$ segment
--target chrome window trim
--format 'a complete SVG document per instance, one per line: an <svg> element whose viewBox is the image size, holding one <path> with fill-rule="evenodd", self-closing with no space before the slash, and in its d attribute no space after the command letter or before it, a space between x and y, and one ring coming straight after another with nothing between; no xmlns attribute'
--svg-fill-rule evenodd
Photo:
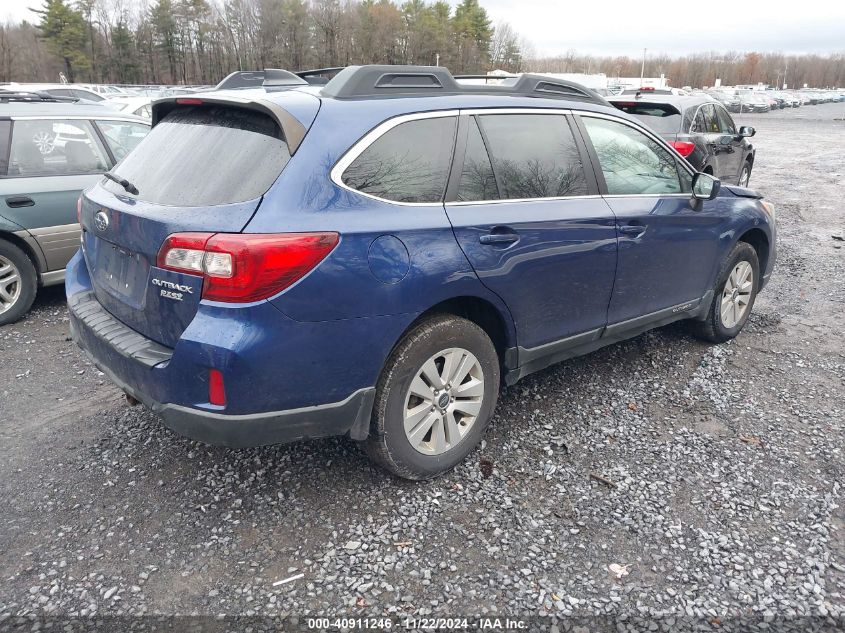
<svg viewBox="0 0 845 633"><path fill-rule="evenodd" d="M707 104L699 104L695 109L692 119L692 126L695 126L695 122L698 115L702 107ZM696 134L707 134L707 132L701 131L700 133L697 129L694 133L691 128L687 133L691 134L695 133Z"/></svg>
<svg viewBox="0 0 845 633"><path fill-rule="evenodd" d="M691 177L697 173L692 166L663 139L646 128L632 121L619 117L598 113L583 111L576 112L581 118L589 117L609 120L626 125L642 133L656 142L672 154L689 173ZM652 196L661 194L629 194L639 196ZM618 194L611 194L616 197L629 197L628 195ZM677 196L679 195L690 196L690 194L662 194Z"/></svg>
<svg viewBox="0 0 845 633"><path fill-rule="evenodd" d="M486 204L521 203L539 201L554 201L605 198L635 198L689 197L692 193L650 194L594 194L574 196L509 199L414 203L390 200L352 188L344 183L342 179L343 172L371 145L387 132L397 126L410 121L471 115L526 114L557 115L574 115L605 119L626 125L642 133L656 142L678 158L680 163L692 177L696 172L688 162L676 152L661 138L645 128L626 119L612 115L568 108L501 107L464 109L422 112L402 115L389 119L378 125L356 142L335 164L330 173L330 180L340 188L383 203L401 206L420 207L456 207Z"/></svg>
<svg viewBox="0 0 845 633"><path fill-rule="evenodd" d="M601 197L607 198L689 198L693 195L690 193L679 193L657 194L648 193L650 194L608 194Z"/></svg>
<svg viewBox="0 0 845 633"><path fill-rule="evenodd" d="M527 202L552 201L579 200L584 199L599 199L603 197L599 194L586 194L588 195L565 196L534 198L506 199L476 200L470 201L453 201L444 203L447 207L454 206L468 206L482 204L522 203Z"/></svg>
<svg viewBox="0 0 845 633"><path fill-rule="evenodd" d="M404 123L412 121L451 117L459 117L460 110L450 110L421 112L397 116L382 122L356 142L335 164L330 173L330 178L333 183L343 189L383 203L402 206L421 207L443 207L443 201L433 202L409 202L390 200L352 188L343 182L342 176L346 169L367 149L379 138L392 129Z"/></svg>

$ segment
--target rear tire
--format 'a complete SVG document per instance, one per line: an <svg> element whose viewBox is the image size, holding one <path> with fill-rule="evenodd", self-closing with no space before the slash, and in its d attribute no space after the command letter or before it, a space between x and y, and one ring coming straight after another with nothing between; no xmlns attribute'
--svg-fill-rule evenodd
<svg viewBox="0 0 845 633"><path fill-rule="evenodd" d="M497 401L500 377L499 357L488 335L475 323L453 315L439 315L423 321L406 334L389 357L378 384L371 424L370 435L365 444L368 455L377 463L393 474L411 480L427 479L444 473L460 463L479 443L488 425Z"/></svg>
<svg viewBox="0 0 845 633"><path fill-rule="evenodd" d="M737 336L747 321L753 307L760 284L760 276L759 261L755 250L749 243L739 242L734 247L721 266L714 290L713 298L703 321L691 321L690 325L695 336L704 340L715 343L722 343Z"/></svg>
<svg viewBox="0 0 845 633"><path fill-rule="evenodd" d="M30 308L35 298L37 290L37 275L33 263L23 251L12 243L0 240L0 325L12 323L21 318Z"/></svg>

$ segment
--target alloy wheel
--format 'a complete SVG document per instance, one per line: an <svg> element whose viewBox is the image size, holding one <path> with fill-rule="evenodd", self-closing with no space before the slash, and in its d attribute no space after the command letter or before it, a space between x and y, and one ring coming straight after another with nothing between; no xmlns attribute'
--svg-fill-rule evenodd
<svg viewBox="0 0 845 633"><path fill-rule="evenodd" d="M45 131L39 131L33 137L33 141L42 155L50 154L54 150L55 138L52 134Z"/></svg>
<svg viewBox="0 0 845 633"><path fill-rule="evenodd" d="M470 351L460 348L449 348L435 354L424 363L412 381L404 400L404 427L407 439L415 450L426 455L440 455L452 449L463 439L474 424L481 410L484 393L484 373L478 360Z"/></svg>
<svg viewBox="0 0 845 633"><path fill-rule="evenodd" d="M750 178L750 172L747 166L744 166L741 173L739 181L739 185L743 187L748 187L749 182Z"/></svg>
<svg viewBox="0 0 845 633"><path fill-rule="evenodd" d="M20 272L12 261L1 255L0 256L0 314L4 313L12 308L18 300L21 294L22 289Z"/></svg>
<svg viewBox="0 0 845 633"><path fill-rule="evenodd" d="M743 318L748 310L754 286L753 268L749 262L743 260L737 263L726 281L722 294L720 314L723 326L728 329L734 328Z"/></svg>

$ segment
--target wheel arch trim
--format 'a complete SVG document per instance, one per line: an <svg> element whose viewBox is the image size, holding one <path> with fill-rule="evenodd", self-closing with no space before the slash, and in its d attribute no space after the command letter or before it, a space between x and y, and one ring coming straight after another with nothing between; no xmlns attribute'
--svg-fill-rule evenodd
<svg viewBox="0 0 845 633"><path fill-rule="evenodd" d="M32 262L37 274L39 278L47 271L46 261L40 247L35 239L26 230L14 231L4 230L0 227L0 240L4 240L14 245L22 250Z"/></svg>

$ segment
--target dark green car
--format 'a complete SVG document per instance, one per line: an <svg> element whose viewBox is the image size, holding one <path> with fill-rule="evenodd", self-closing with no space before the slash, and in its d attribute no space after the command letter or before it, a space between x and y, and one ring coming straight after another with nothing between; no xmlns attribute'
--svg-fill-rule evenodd
<svg viewBox="0 0 845 633"><path fill-rule="evenodd" d="M134 147L149 132L149 123L143 118L124 114L101 105L21 99L0 95L0 325L15 321L29 310L39 287L62 283L66 264L79 247L80 229L77 219L77 201L81 191L97 181Z"/></svg>

